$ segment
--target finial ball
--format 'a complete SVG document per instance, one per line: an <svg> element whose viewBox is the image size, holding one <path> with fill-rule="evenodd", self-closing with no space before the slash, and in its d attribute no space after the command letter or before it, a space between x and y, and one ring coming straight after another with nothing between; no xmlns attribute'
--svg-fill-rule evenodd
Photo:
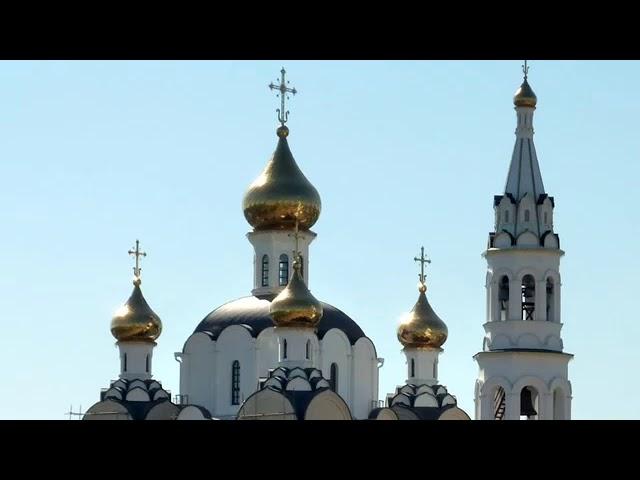
<svg viewBox="0 0 640 480"><path fill-rule="evenodd" d="M419 292L421 293L425 293L427 291L427 287L425 283L421 282L419 282L418 287Z"/></svg>
<svg viewBox="0 0 640 480"><path fill-rule="evenodd" d="M277 136L280 138L284 138L288 137L289 133L289 129L284 124L277 129Z"/></svg>

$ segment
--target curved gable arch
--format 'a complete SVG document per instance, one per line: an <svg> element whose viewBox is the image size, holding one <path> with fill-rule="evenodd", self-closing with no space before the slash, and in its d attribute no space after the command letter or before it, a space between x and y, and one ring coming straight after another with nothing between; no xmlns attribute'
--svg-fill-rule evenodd
<svg viewBox="0 0 640 480"><path fill-rule="evenodd" d="M548 394L549 390L547 384L543 380L538 377L528 375L519 378L514 384L511 393L519 395L524 387L530 386L535 388L538 394Z"/></svg>
<svg viewBox="0 0 640 480"><path fill-rule="evenodd" d="M513 387L510 381L506 377L500 376L490 378L483 383L480 388L480 394L483 395L492 394L495 388L502 387L505 392L511 392Z"/></svg>

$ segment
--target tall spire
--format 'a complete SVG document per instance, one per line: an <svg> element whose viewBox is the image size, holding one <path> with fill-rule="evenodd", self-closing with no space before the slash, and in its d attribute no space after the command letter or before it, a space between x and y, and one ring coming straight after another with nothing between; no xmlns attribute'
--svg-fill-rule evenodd
<svg viewBox="0 0 640 480"><path fill-rule="evenodd" d="M513 152L505 187L505 194L511 195L517 202L529 193L534 202L538 200L539 196L545 193L544 187L533 140L533 116L537 99L528 83L528 77L529 67L526 61L523 67L524 80L514 97L515 108L517 115L516 141Z"/></svg>

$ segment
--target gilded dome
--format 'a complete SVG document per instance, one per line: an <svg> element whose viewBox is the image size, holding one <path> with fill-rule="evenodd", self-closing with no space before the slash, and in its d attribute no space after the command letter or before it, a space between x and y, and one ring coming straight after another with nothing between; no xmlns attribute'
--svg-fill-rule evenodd
<svg viewBox="0 0 640 480"><path fill-rule="evenodd" d="M537 102L537 98L535 94L528 83L527 79L525 78L522 84L516 92L515 92L513 100L515 106L520 107L531 107L535 108Z"/></svg>
<svg viewBox="0 0 640 480"><path fill-rule="evenodd" d="M131 295L124 305L120 307L112 319L111 326L111 332L116 339L120 342L133 341L140 341L153 342L160 336L162 329L162 323L160 319L149 306L144 298L140 288L140 278L134 279L134 288Z"/></svg>
<svg viewBox="0 0 640 480"><path fill-rule="evenodd" d="M280 126L277 131L279 139L275 152L258 178L250 185L243 198L243 206L244 214L249 224L257 230L278 229L293 229L297 216L301 230L307 230L313 226L319 217L321 206L320 196L315 188L308 180L297 165L288 145L287 138L289 131L286 126Z"/></svg>
<svg viewBox="0 0 640 480"><path fill-rule="evenodd" d="M440 348L445 342L447 338L448 332L447 326L436 314L431 307L426 297L426 285L422 282L419 287L419 297L413 309L406 316L398 328L397 335L399 341L404 347L413 348Z"/></svg>
<svg viewBox="0 0 640 480"><path fill-rule="evenodd" d="M286 287L275 297L270 306L270 314L275 325L281 327L303 327L316 328L321 319L323 314L323 309L322 305L309 291L300 273L300 263L296 260L293 265L293 273Z"/></svg>

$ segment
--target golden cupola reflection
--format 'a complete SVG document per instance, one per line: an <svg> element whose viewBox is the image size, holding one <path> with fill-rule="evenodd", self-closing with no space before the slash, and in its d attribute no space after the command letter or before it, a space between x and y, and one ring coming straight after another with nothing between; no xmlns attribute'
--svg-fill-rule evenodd
<svg viewBox="0 0 640 480"><path fill-rule="evenodd" d="M398 339L403 346L407 348L429 348L438 349L444 344L447 338L448 332L447 326L435 313L427 300L426 293L427 287L422 281L419 285L419 298L412 310L404 318L397 331L397 335Z"/></svg>
<svg viewBox="0 0 640 480"><path fill-rule="evenodd" d="M149 306L144 298L140 288L140 277L135 277L134 282L134 288L131 295L124 305L120 307L112 319L111 326L111 332L116 339L120 342L130 342L134 341L153 342L159 337L162 331L162 323L160 319Z"/></svg>
<svg viewBox="0 0 640 480"><path fill-rule="evenodd" d="M300 272L300 264L297 257L293 265L293 273L286 287L275 297L270 306L270 314L275 325L279 327L298 327L315 328L321 320L323 313L323 308L321 303L311 294L306 285Z"/></svg>
<svg viewBox="0 0 640 480"><path fill-rule="evenodd" d="M318 192L305 176L297 165L288 145L287 138L290 129L283 125L276 130L279 138L276 150L261 174L249 187L244 196L243 203L244 215L251 226L256 230L281 229L293 229L297 218L301 229L306 230L312 227L319 218L321 207L321 200Z"/></svg>

